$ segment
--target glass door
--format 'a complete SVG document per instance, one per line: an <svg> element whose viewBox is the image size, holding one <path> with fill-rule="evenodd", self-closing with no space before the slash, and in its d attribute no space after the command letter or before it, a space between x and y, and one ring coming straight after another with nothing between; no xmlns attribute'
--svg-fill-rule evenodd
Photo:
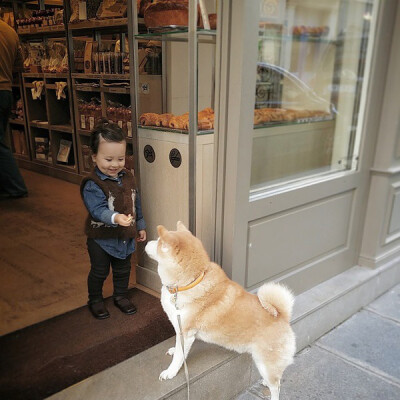
<svg viewBox="0 0 400 400"><path fill-rule="evenodd" d="M357 169L357 165L362 116L362 96L366 89L365 80L367 51L371 36L373 1L350 1L334 0L327 2L312 0L302 0L270 1L261 1L260 10L255 104L251 180L251 193L276 185L324 174Z"/></svg>
<svg viewBox="0 0 400 400"><path fill-rule="evenodd" d="M219 115L226 115L226 121L220 120L218 175L219 183L223 188L217 202L217 256L226 272L235 280L251 291L267 280L283 281L297 292L301 292L357 264L357 249L360 242L360 223L365 207L365 194L369 179L363 159L363 143L368 142L366 121L370 114L367 107L377 107L379 101L367 90L373 78L370 74L377 46L375 42L375 27L381 2L372 0L334 0L330 1L304 0L262 0L254 2L234 0L223 4L221 48L221 77Z"/></svg>

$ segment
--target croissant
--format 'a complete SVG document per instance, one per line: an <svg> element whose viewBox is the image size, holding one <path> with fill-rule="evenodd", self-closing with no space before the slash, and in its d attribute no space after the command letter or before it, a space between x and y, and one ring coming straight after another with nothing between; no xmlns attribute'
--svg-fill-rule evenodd
<svg viewBox="0 0 400 400"><path fill-rule="evenodd" d="M175 129L183 129L181 130L187 129L187 126L189 117L188 113L187 113L180 116L175 116L171 118L169 123L169 127Z"/></svg>
<svg viewBox="0 0 400 400"><path fill-rule="evenodd" d="M199 120L198 125L198 129L201 130L210 130L214 128L214 123L209 120L205 120L201 122Z"/></svg>
<svg viewBox="0 0 400 400"><path fill-rule="evenodd" d="M257 125L265 123L270 121L270 118L266 115L258 114L254 114L254 125Z"/></svg>
<svg viewBox="0 0 400 400"><path fill-rule="evenodd" d="M166 113L158 116L158 120L157 121L156 126L169 127L169 124L171 120L174 115L170 113Z"/></svg>
<svg viewBox="0 0 400 400"><path fill-rule="evenodd" d="M280 121L284 120L284 115L286 110L278 108L272 108L269 113L270 117L270 121Z"/></svg>
<svg viewBox="0 0 400 400"><path fill-rule="evenodd" d="M141 115L139 119L140 125L147 126L157 126L157 122L159 117L159 115L155 113L145 113Z"/></svg>
<svg viewBox="0 0 400 400"><path fill-rule="evenodd" d="M212 115L214 115L214 110L211 108L206 108L202 110L198 113L198 119L200 119L200 117L204 117Z"/></svg>

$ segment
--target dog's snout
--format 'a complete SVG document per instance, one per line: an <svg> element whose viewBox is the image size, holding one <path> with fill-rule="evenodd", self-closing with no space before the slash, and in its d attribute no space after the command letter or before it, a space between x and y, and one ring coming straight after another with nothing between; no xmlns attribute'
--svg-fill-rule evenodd
<svg viewBox="0 0 400 400"><path fill-rule="evenodd" d="M145 247L145 252L146 252L148 256L157 261L157 240L153 240L148 242Z"/></svg>

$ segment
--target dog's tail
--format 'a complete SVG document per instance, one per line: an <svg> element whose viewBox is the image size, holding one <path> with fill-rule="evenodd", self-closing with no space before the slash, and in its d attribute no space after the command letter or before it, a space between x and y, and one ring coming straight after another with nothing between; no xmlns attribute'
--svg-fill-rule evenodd
<svg viewBox="0 0 400 400"><path fill-rule="evenodd" d="M274 317L281 316L285 321L289 322L291 318L294 301L294 297L291 291L283 285L271 282L269 282L260 287L257 293L259 299L263 307Z"/></svg>

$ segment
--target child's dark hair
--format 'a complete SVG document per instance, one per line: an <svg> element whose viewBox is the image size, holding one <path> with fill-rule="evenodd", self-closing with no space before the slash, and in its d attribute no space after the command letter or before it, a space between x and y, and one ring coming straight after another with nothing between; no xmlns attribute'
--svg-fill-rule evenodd
<svg viewBox="0 0 400 400"><path fill-rule="evenodd" d="M116 124L103 118L104 119L100 120L91 133L90 140L90 147L93 154L97 154L99 146L100 140L102 138L109 142L118 142L118 143L126 141L125 136L121 128Z"/></svg>

